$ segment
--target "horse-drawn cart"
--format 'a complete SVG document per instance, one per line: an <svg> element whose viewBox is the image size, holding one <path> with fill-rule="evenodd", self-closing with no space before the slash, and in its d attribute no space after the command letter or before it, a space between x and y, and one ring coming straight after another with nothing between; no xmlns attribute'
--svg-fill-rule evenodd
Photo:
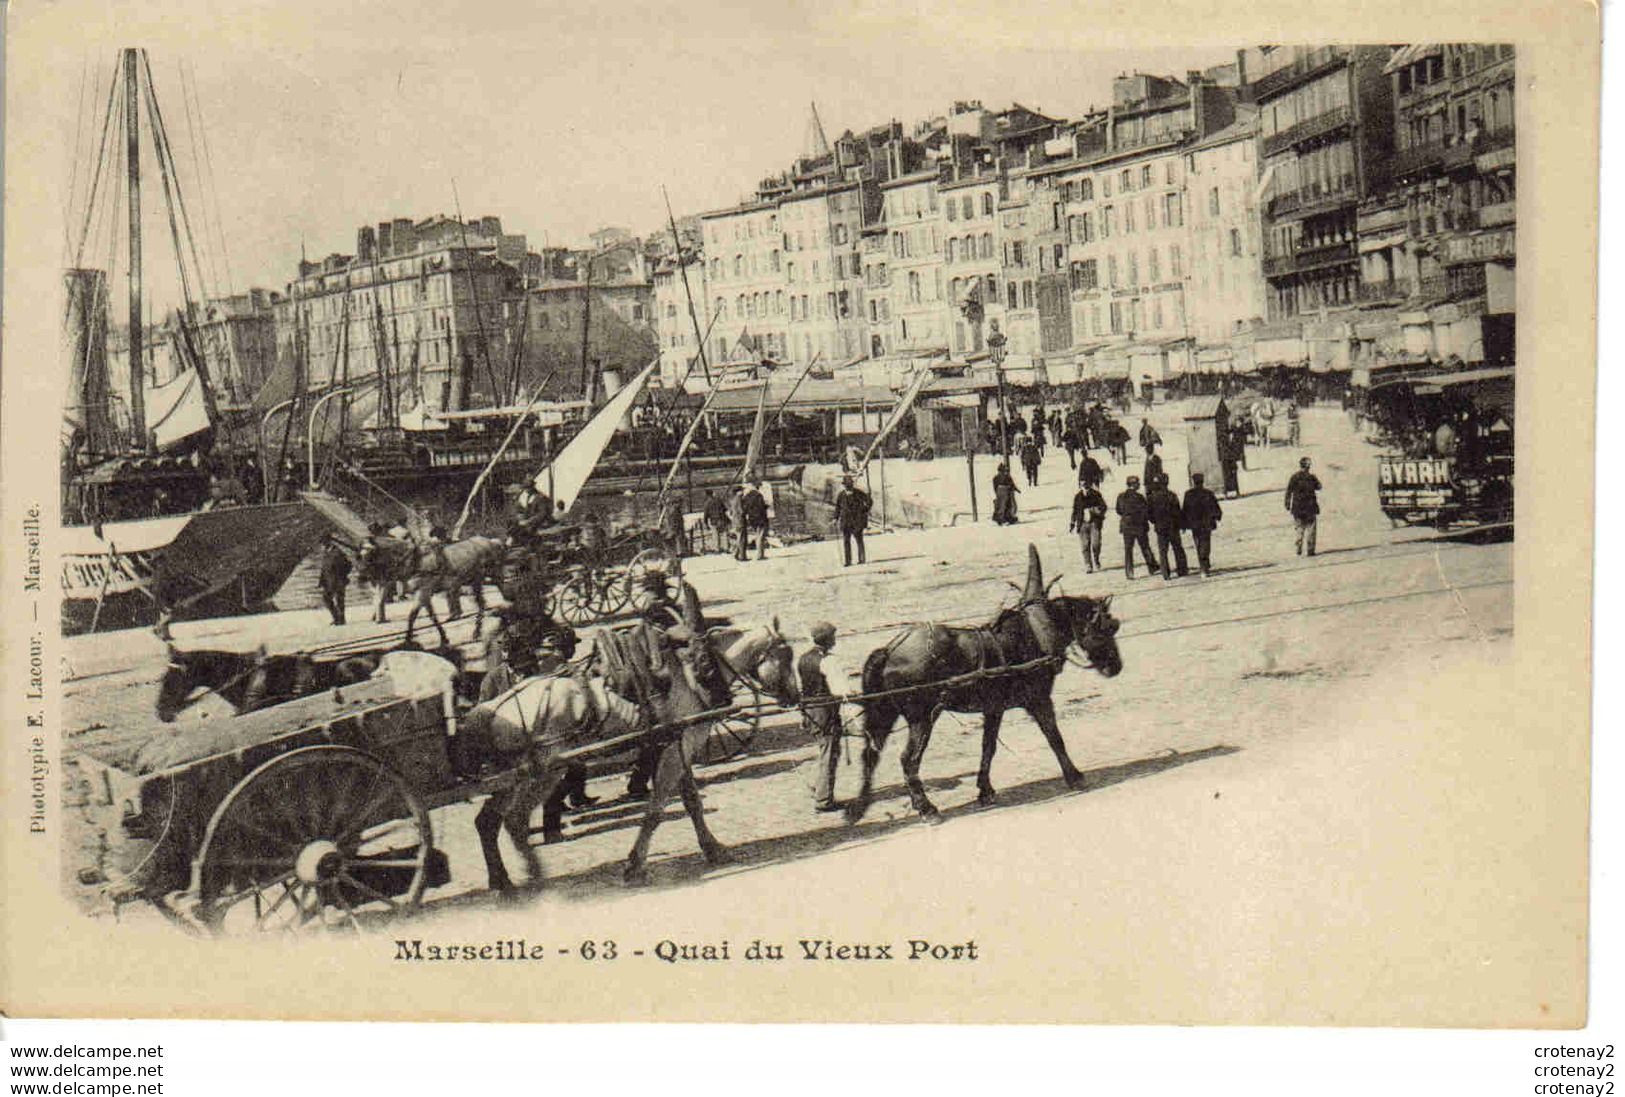
<svg viewBox="0 0 1625 1097"><path fill-rule="evenodd" d="M648 595L649 575L673 573L669 550L655 532L641 531L611 539L589 526L543 530L533 544L514 547L504 571L504 583L539 582L546 588L545 610L570 625L584 625L603 620L631 607L640 609Z"/></svg>

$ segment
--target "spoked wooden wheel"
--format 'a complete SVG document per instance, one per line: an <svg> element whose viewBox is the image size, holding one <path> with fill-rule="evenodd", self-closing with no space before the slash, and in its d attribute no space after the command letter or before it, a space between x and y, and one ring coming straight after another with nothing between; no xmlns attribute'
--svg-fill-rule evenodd
<svg viewBox="0 0 1625 1097"><path fill-rule="evenodd" d="M629 596L622 576L595 565L591 570L592 577L591 598L591 606L600 617L608 617L625 607Z"/></svg>
<svg viewBox="0 0 1625 1097"><path fill-rule="evenodd" d="M588 624L612 612L602 608L612 600L605 595L603 587L614 582L598 569L586 566L579 566L572 569L568 578L556 589L554 602L557 616L567 623L574 625Z"/></svg>
<svg viewBox="0 0 1625 1097"><path fill-rule="evenodd" d="M692 761L694 765L715 765L735 759L747 753L760 725L760 716L758 711L759 695L751 689L748 702L741 698L743 708L713 723L710 735L693 756Z"/></svg>
<svg viewBox="0 0 1625 1097"><path fill-rule="evenodd" d="M653 601L652 593L647 587L648 575L657 572L664 575L668 593L674 601L681 597L680 582L675 573L675 564L667 550L661 547L652 547L639 552L626 568L623 583L625 598L623 605L629 603L635 610L642 611Z"/></svg>
<svg viewBox="0 0 1625 1097"><path fill-rule="evenodd" d="M429 814L402 777L376 758L347 746L321 745L295 750L271 760L240 781L219 805L209 823L193 868L198 920L217 936L273 931L301 933L336 928L361 932L369 922L417 908L428 882L432 843Z"/></svg>

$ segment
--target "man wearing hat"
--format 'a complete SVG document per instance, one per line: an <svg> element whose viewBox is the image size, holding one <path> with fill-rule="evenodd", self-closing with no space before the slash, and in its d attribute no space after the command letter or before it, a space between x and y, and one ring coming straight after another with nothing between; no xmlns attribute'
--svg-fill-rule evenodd
<svg viewBox="0 0 1625 1097"><path fill-rule="evenodd" d="M1185 525L1191 531L1201 573L1205 576L1210 575L1210 554L1212 533L1222 518L1222 510L1215 494L1205 487L1203 473L1191 473L1192 486L1185 494L1182 504L1182 512Z"/></svg>
<svg viewBox="0 0 1625 1097"><path fill-rule="evenodd" d="M852 565L853 547L855 541L859 565L866 563L864 534L871 507L871 500L867 493L856 487L853 476L849 474L843 476L842 487L834 502L835 517L842 536L843 552L843 567Z"/></svg>
<svg viewBox="0 0 1625 1097"><path fill-rule="evenodd" d="M1285 494L1285 507L1293 515L1296 531L1296 550L1298 555L1314 556L1316 552L1316 539L1319 509L1317 495L1322 486L1318 479L1310 472L1311 460L1307 456L1300 458L1299 469L1290 479Z"/></svg>
<svg viewBox="0 0 1625 1097"><path fill-rule="evenodd" d="M1147 505L1151 523L1155 529L1162 576L1166 582L1172 578L1169 556L1171 549L1178 576L1188 576L1188 562L1181 533L1184 523L1180 499L1168 488L1166 476L1159 475L1149 486Z"/></svg>
<svg viewBox="0 0 1625 1097"><path fill-rule="evenodd" d="M1140 479L1131 475L1127 480L1125 489L1116 500L1115 509L1120 519L1120 529L1124 545L1126 577L1131 580L1135 579L1133 556L1135 545L1139 547L1148 572L1155 574L1158 569L1153 556L1148 536L1149 522L1149 512L1146 498L1139 493Z"/></svg>
<svg viewBox="0 0 1625 1097"><path fill-rule="evenodd" d="M832 623L821 621L812 626L811 633L812 645L798 658L797 667L805 716L809 731L818 736L819 746L814 797L816 812L828 812L838 810L840 806L834 798L836 771L839 762L841 731L838 702L832 700L816 704L816 698L832 698L833 694L822 667L823 658L834 648L836 631Z"/></svg>

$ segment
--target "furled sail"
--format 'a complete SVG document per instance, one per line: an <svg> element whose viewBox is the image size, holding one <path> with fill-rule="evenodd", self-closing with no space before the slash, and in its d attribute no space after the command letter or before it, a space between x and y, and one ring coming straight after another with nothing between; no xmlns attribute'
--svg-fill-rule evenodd
<svg viewBox="0 0 1625 1097"><path fill-rule="evenodd" d="M902 421L912 407L926 383L934 376L933 371L927 366L922 365L917 370L914 379L885 422L865 453L861 464L866 466L887 437Z"/></svg>
<svg viewBox="0 0 1625 1097"><path fill-rule="evenodd" d="M761 384L761 390L743 468L741 472L741 479L748 483L757 475L761 461L767 416L767 398L770 387L769 382L764 378Z"/></svg>
<svg viewBox="0 0 1625 1097"><path fill-rule="evenodd" d="M657 358L606 403L533 480L536 491L552 496L555 507L568 511L573 505L616 431L644 389L658 363Z"/></svg>

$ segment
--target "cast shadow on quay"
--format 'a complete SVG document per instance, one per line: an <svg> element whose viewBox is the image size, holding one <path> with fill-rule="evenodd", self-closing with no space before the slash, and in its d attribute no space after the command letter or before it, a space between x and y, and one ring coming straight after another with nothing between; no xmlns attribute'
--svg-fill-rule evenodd
<svg viewBox="0 0 1625 1097"><path fill-rule="evenodd" d="M871 844L911 827L925 826L908 803L907 787L899 780L874 791L870 820L855 826L838 823L728 845L729 861L719 866L708 865L698 850L649 863L650 882L644 887L657 889L691 886L721 875L733 875L811 858L840 848ZM1037 805L1155 775L1184 765L1240 752L1241 747L1219 744L1184 752L1169 750L1152 756L1085 771L1088 787L1075 793L1057 775L999 789L997 805L982 808L975 799L975 773L926 779L922 783L934 794L963 789L966 796L961 803L938 803L943 823L1008 808ZM545 894L581 902L627 889L621 878L624 861L618 858L583 870L520 886L522 898ZM502 897L478 891L427 905L425 911L498 905ZM686 826L680 801L663 813L664 825ZM635 828L641 820L643 804L636 804L634 816L604 830ZM546 847L538 847L538 853L546 862ZM780 762L781 770L800 763ZM897 764L895 754L889 754L892 766ZM725 822L726 812L717 816Z"/></svg>

